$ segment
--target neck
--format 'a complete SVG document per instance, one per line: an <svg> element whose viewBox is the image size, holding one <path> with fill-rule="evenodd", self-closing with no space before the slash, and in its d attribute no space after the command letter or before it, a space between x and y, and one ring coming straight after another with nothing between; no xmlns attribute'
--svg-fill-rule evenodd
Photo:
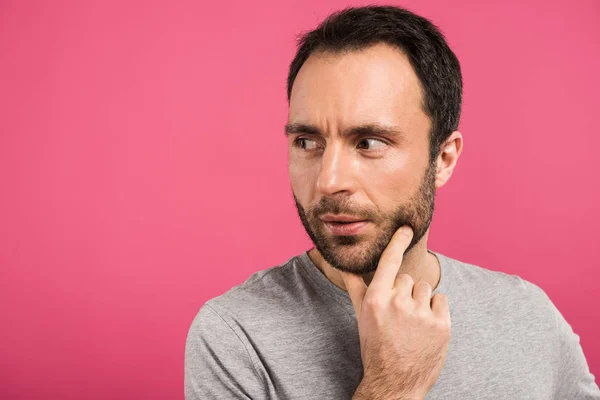
<svg viewBox="0 0 600 400"><path fill-rule="evenodd" d="M403 260L398 273L407 273L413 278L414 282L422 280L430 284L433 291L438 286L440 278L440 267L439 262L436 256L428 251L427 246L427 233L409 252L405 253ZM317 249L313 248L308 252L308 256L322 273L334 284L343 290L347 292L342 278L338 270L334 268L325 260ZM360 275L368 286L374 277L375 272Z"/></svg>

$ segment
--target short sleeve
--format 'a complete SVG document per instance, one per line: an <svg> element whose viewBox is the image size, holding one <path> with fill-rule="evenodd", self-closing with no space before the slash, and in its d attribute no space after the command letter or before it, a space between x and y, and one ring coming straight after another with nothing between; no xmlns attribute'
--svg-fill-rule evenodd
<svg viewBox="0 0 600 400"><path fill-rule="evenodd" d="M565 319L558 309L554 306L553 308L555 317L559 351L558 362L559 362L555 394L555 399L600 400L600 391L595 381L595 377L590 371L580 343L580 337L573 330L571 326Z"/></svg>
<svg viewBox="0 0 600 400"><path fill-rule="evenodd" d="M257 373L249 352L248 345L242 341L231 326L207 303L202 307L193 321L189 330L185 346L184 387L186 400L235 399L252 399L267 398L262 381Z"/></svg>

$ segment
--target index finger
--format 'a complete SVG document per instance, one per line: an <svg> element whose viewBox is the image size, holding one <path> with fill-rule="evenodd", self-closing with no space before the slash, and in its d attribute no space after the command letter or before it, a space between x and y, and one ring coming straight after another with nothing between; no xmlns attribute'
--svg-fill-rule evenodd
<svg viewBox="0 0 600 400"><path fill-rule="evenodd" d="M402 264L404 253L410 244L413 237L412 229L408 225L404 225L395 232L380 258L375 274L369 286L369 290L387 290L393 288L395 279Z"/></svg>

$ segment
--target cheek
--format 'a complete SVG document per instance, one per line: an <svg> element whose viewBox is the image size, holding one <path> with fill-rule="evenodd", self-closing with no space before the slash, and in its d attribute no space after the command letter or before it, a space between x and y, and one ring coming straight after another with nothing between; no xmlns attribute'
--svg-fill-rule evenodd
<svg viewBox="0 0 600 400"><path fill-rule="evenodd" d="M371 165L365 165L361 170L360 175L362 179L362 185L371 201L375 203L381 211L385 212L395 208L399 204L409 198L413 191L413 187L416 183L415 178L418 174L410 168L408 161L397 158L398 159L389 159L382 162L375 168Z"/></svg>
<svg viewBox="0 0 600 400"><path fill-rule="evenodd" d="M316 169L304 160L296 160L290 157L288 164L288 173L292 189L297 198L304 200L309 197L317 179L318 169Z"/></svg>

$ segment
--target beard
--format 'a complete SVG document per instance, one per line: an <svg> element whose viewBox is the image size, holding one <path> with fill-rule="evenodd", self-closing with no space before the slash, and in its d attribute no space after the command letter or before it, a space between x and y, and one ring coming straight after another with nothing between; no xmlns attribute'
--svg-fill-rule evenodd
<svg viewBox="0 0 600 400"><path fill-rule="evenodd" d="M353 206L347 198L336 200L330 197L322 197L319 203L307 211L299 203L294 193L294 200L302 223L307 233L323 258L335 269L356 274L367 274L376 270L381 256L394 234L402 225L409 225L413 231L413 237L405 253L409 252L423 237L427 233L433 217L436 189L435 188L435 162L430 162L417 191L406 203L398 206L390 213L383 214L370 209ZM327 213L336 214L348 214L375 224L376 230L375 237L371 238L366 234L343 236L332 235L320 217Z"/></svg>

